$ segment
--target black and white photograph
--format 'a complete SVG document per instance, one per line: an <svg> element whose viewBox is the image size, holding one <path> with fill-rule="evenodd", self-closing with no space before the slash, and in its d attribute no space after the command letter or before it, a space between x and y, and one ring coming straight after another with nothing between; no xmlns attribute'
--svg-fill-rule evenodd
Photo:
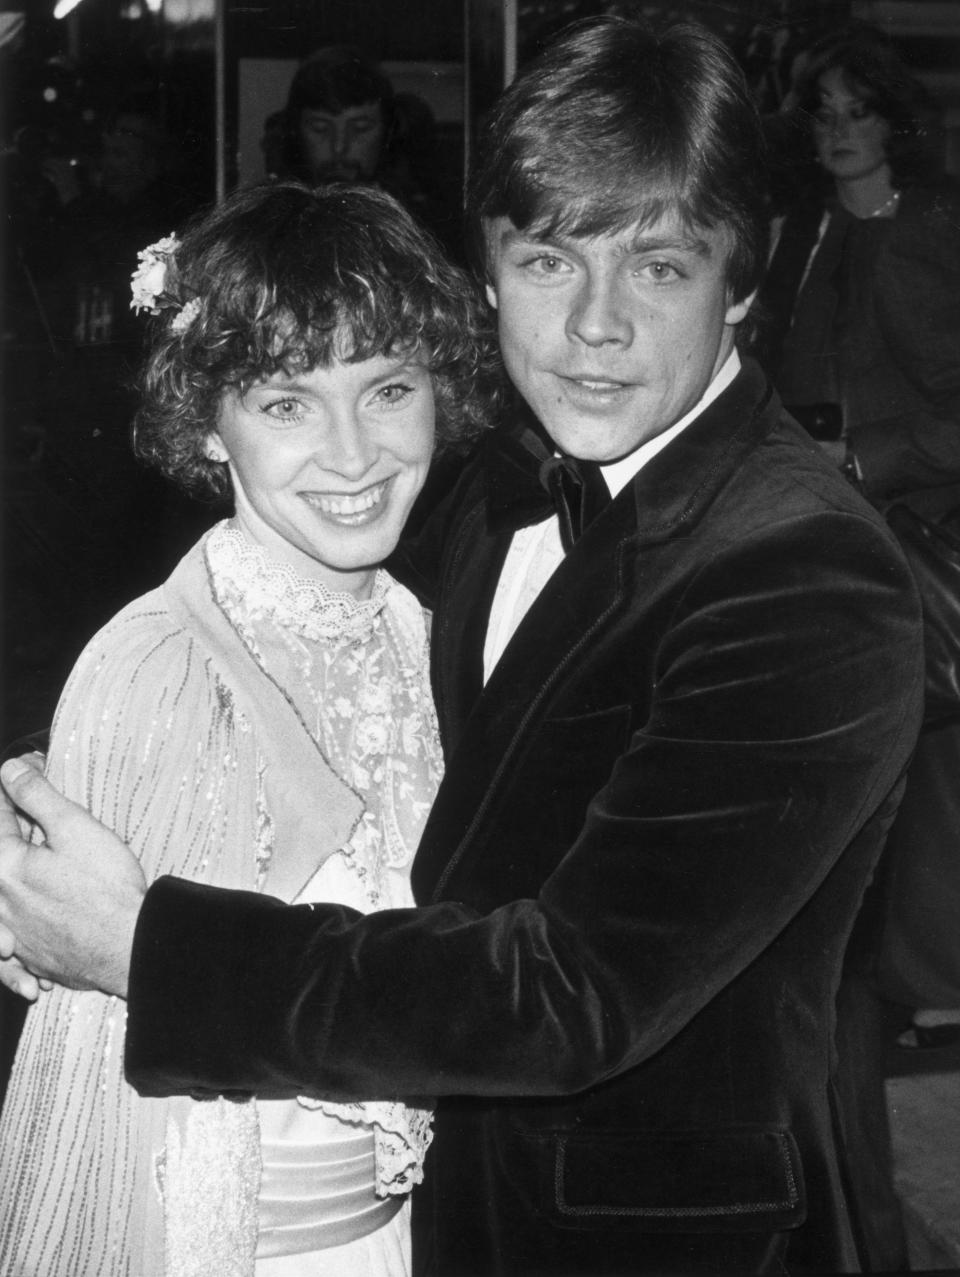
<svg viewBox="0 0 960 1277"><path fill-rule="evenodd" d="M838 1277L842 1274L960 1275L960 2L938 0L0 0L0 1277Z"/></svg>

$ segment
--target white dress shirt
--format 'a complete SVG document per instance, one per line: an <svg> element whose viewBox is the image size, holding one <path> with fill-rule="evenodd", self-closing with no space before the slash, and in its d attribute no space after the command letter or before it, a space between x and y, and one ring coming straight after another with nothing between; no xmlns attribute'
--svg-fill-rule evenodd
<svg viewBox="0 0 960 1277"><path fill-rule="evenodd" d="M518 530L514 535L499 579L491 609L484 649L484 683L488 679L511 637L532 603L564 557L557 516L553 515L538 524ZM668 429L642 444L624 458L599 468L613 498L617 495L649 461L696 419L734 380L742 364L734 348L695 406Z"/></svg>

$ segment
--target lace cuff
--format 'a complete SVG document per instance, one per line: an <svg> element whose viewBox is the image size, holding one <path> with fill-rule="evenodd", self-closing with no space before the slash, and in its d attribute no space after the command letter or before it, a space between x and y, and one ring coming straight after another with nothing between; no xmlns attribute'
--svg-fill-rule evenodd
<svg viewBox="0 0 960 1277"><path fill-rule="evenodd" d="M298 1103L306 1109L319 1110L344 1122L372 1127L374 1131L376 1174L375 1190L379 1197L406 1193L423 1180L423 1162L433 1137L432 1127L433 1107L415 1107L392 1101L340 1103L298 1096Z"/></svg>

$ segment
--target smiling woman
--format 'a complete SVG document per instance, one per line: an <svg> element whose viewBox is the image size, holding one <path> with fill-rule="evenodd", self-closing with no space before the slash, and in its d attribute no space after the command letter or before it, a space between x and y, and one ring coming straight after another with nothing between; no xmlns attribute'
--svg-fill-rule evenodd
<svg viewBox="0 0 960 1277"><path fill-rule="evenodd" d="M381 355L352 364L336 357L328 368L316 368L292 377L280 372L244 390L232 390L225 395L216 429L206 444L210 458L228 466L234 493L236 522L248 535L298 571L358 597L369 598L377 565L393 550L429 467L434 443L434 401L431 374L415 357Z"/></svg>
<svg viewBox="0 0 960 1277"><path fill-rule="evenodd" d="M49 753L49 776L127 833L149 880L168 872L301 902L332 901L364 912L412 904L408 870L439 779L441 758L430 691L425 617L417 601L379 565L394 548L429 467L435 441L464 442L485 425L489 340L473 288L390 197L369 189L332 187L320 192L290 183L239 192L178 240L168 238L141 254L133 303L155 315L137 431L139 452L187 487L232 495L236 511L193 547L164 586L130 605L95 637L80 658L58 707ZM124 1082L122 1005L97 993L56 990L29 1012L0 1126L0 1270L54 1277L111 1270L153 1277L194 1272L273 1277L350 1273L352 1277L406 1277L409 1271L409 1191L419 1181L432 1127L428 1102L377 1101L145 1101Z"/></svg>

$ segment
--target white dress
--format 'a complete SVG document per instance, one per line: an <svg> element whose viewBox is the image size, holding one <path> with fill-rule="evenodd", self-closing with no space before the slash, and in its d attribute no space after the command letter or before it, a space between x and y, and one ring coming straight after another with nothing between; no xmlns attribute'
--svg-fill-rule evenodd
<svg viewBox="0 0 960 1277"><path fill-rule="evenodd" d="M370 601L332 594L254 547L230 524L220 524L189 554L165 586L129 606L89 644L68 681L55 722L48 767L52 779L112 826L141 856L148 879L170 872L218 885L260 889L303 904L329 899L365 911L410 905L409 867L441 773L441 758L429 685L425 618L414 598L381 570ZM405 1277L409 1270L409 1191L420 1179L431 1132L429 1102L208 1101L140 1098L122 1078L124 1003L98 994L56 989L28 1013L0 1126L0 1272L9 1277L327 1277Z"/></svg>

